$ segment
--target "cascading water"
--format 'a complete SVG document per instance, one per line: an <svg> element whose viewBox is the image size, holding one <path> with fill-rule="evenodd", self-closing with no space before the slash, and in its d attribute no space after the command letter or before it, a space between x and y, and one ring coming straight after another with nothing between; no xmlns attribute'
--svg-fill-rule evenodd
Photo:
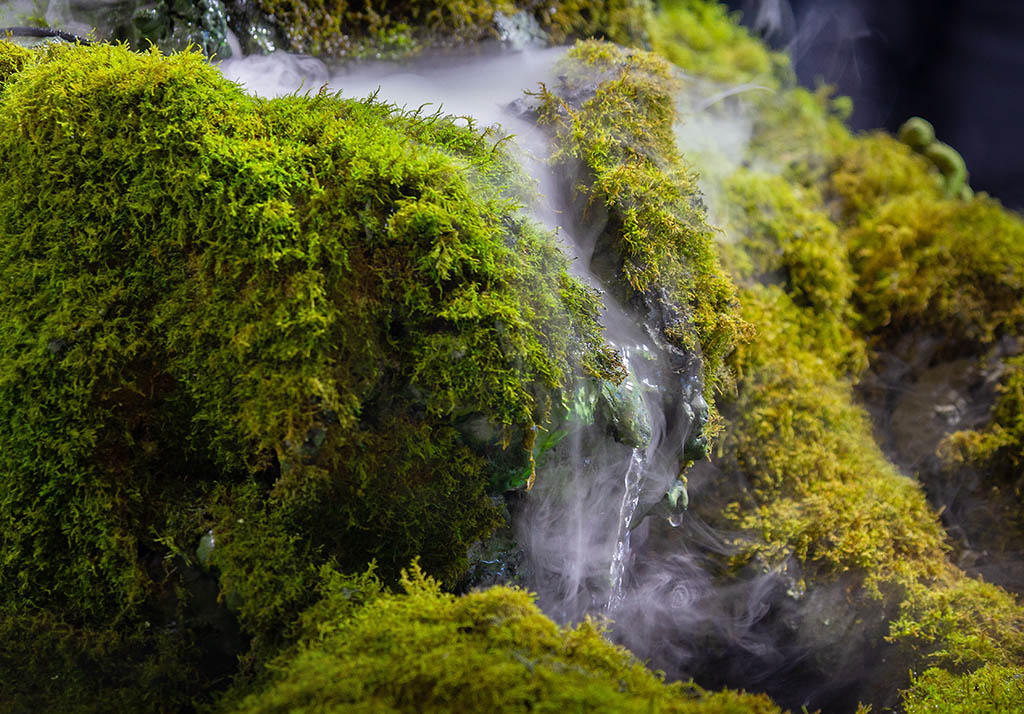
<svg viewBox="0 0 1024 714"><path fill-rule="evenodd" d="M350 97L371 96L411 110L422 107L466 117L482 127L496 124L513 133L513 150L539 188L533 217L561 235L576 276L606 293L603 317L607 340L619 350L629 377L617 388L607 384L583 385L578 396L579 406L592 417L597 404L612 405L620 422L614 436L586 428L586 418L575 424L555 455L539 465L540 476L517 520L516 529L529 563L526 584L537 592L541 607L559 622L577 621L589 613L614 613L627 596L631 532L671 487L679 471L678 448L691 426L689 418L678 419L670 431L666 411L674 402L665 399L671 372L663 348L642 324L643 317L631 313L615 301L589 269L597 226L580 226L571 208L558 199L563 191L547 165L547 136L523 115L523 93L550 79L552 68L565 49L483 53L469 59L446 56L418 62L414 69L391 63L373 63L333 72L318 60L279 53L226 60L219 66L225 75L258 94L268 96L326 88Z"/></svg>
<svg viewBox="0 0 1024 714"><path fill-rule="evenodd" d="M622 503L619 513L619 526L615 550L609 572L611 594L607 606L607 611L612 614L625 597L623 581L626 569L630 545L631 524L639 503L644 465L643 453L635 448L624 478L624 487Z"/></svg>

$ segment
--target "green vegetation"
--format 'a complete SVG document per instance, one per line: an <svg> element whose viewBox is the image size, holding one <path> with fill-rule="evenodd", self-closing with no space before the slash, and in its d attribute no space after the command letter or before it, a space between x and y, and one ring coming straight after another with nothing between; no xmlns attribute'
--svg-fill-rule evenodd
<svg viewBox="0 0 1024 714"><path fill-rule="evenodd" d="M784 62L776 61L714 4L695 0L668 4L655 23L656 47L698 81L759 84L773 91L748 92L730 106L710 105L699 110L713 117L750 116L753 132L745 155L730 174L714 163L706 178L723 223L722 257L738 284L742 317L756 332L730 356L736 390L718 400L725 421L715 460L720 469L743 480L723 479L722 489L745 482L743 491L707 494L690 506L710 520L738 532L731 567L782 572L795 560L800 577L796 593L838 585L856 605L859 637L886 637L889 656L908 667L938 665L957 672L985 665L1018 666L1024 663L1024 607L1002 589L966 576L948 563L946 537L918 482L899 473L876 445L868 416L854 397L853 386L875 348L916 329L936 336L951 354L979 353L998 340L1021 330L1022 221L991 199L950 190L956 168L924 155L934 136L915 148L880 133L854 137L840 124L849 102L795 88ZM1014 376L1008 376L997 409L999 422L985 433L959 436L960 454L1011 459L1009 432L1016 416ZM872 622L888 622L888 629L872 634ZM725 48L711 38L732 38Z"/></svg>
<svg viewBox="0 0 1024 714"><path fill-rule="evenodd" d="M249 98L191 52L168 57L111 46L54 46L32 53L0 42L8 72L0 99L0 163L15 168L0 177L0 381L3 556L0 560L0 615L5 632L36 632L57 653L51 661L24 656L17 668L26 688L59 693L45 708L89 699L124 681L126 701L148 702L136 689L171 681L170 708L226 674L213 667L188 675L210 655L210 630L242 629L236 648L221 654L228 667L252 637L254 652L272 652L302 609L312 605L318 565L330 561L357 570L374 558L385 581L418 555L425 569L452 584L465 569L467 548L501 521L486 489L495 478L494 453L522 466L531 462L527 435L562 405L562 390L584 374L615 379L619 363L599 334L597 297L566 274L567 261L553 240L520 217L518 198L524 186L496 137L460 126L448 117L404 114L386 105L323 94L266 101ZM142 668L80 681L82 690L37 685L55 667L108 670L107 653L119 653ZM462 436L466 420L487 423L491 436L482 444Z"/></svg>
<svg viewBox="0 0 1024 714"><path fill-rule="evenodd" d="M957 675L935 668L927 670L913 679L912 687L904 693L903 707L906 714L1008 714L1024 709L1024 668L988 665L967 674Z"/></svg>
<svg viewBox="0 0 1024 714"><path fill-rule="evenodd" d="M736 20L722 4L708 0L668 0L659 4L659 9L652 26L652 44L654 51L692 75L719 82L738 84L752 82L778 88L780 79L788 74L789 61L786 55L769 51L762 42L754 38Z"/></svg>
<svg viewBox="0 0 1024 714"><path fill-rule="evenodd" d="M428 47L467 45L499 36L495 23L495 14L526 13L549 38L551 43L562 43L574 38L599 37L634 46L645 41L651 5L647 0L569 0L541 4L509 0L491 3L474 0L444 0L437 2L364 3L360 5L340 0L257 0L261 10L274 18L287 36L291 50L329 58L396 58L410 55Z"/></svg>
<svg viewBox="0 0 1024 714"><path fill-rule="evenodd" d="M425 577L415 566L402 580L405 595L371 593L368 604L356 610L347 605L353 593L372 589L334 586L310 616L305 618L306 638L270 666L273 672L264 689L225 709L238 714L281 712L496 712L563 712L717 714L777 714L780 710L765 697L732 692L708 693L693 685L667 685L624 650L607 642L598 626L589 620L573 628L560 628L540 612L527 592L501 587L457 597L442 592L437 582Z"/></svg>

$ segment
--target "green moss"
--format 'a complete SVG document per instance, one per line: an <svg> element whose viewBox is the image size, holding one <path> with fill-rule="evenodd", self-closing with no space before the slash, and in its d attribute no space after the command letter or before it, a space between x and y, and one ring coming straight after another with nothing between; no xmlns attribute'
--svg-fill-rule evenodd
<svg viewBox="0 0 1024 714"><path fill-rule="evenodd" d="M427 47L468 45L485 40L499 38L494 21L496 11L508 15L525 12L532 16L555 44L578 38L598 36L634 46L646 40L651 3L646 0L573 0L543 3L508 0L492 3L469 0L444 0L437 2L364 3L359 5L340 0L311 0L305 3L294 0L258 0L262 10L273 17L286 34L291 50L332 58L397 58L411 55Z"/></svg>
<svg viewBox="0 0 1024 714"><path fill-rule="evenodd" d="M837 374L858 374L865 368L867 357L863 345L851 327L856 318L850 302L855 278L837 227L823 210L821 197L816 190L795 185L778 176L740 169L726 181L724 201L728 211L725 239L721 248L729 269L743 284L778 283L797 308L792 313L802 330L810 331L816 344L815 354L826 361Z"/></svg>
<svg viewBox="0 0 1024 714"><path fill-rule="evenodd" d="M1024 709L1024 668L992 665L987 665L969 673L957 675L938 668L932 668L914 677L912 685L903 695L903 706L906 714L1006 714Z"/></svg>
<svg viewBox="0 0 1024 714"><path fill-rule="evenodd" d="M847 234L851 258L858 278L857 296L867 331L894 333L913 326L925 326L958 341L986 344L1020 327L1024 313L1024 220L1004 210L996 201L983 196L968 202L937 199L920 192L896 198L882 205Z"/></svg>
<svg viewBox="0 0 1024 714"><path fill-rule="evenodd" d="M688 73L719 82L737 84L753 82L777 88L780 76L785 75L789 67L789 59L783 54L770 51L737 22L735 14L730 14L724 5L706 0L675 0L660 3L652 27L652 49Z"/></svg>
<svg viewBox="0 0 1024 714"><path fill-rule="evenodd" d="M457 597L443 593L436 582L424 578L416 566L403 581L405 595L380 594L359 610L350 608L352 589L333 588L326 600L342 599L340 614L324 604L306 621L310 638L272 665L273 676L266 688L226 711L243 712L491 712L678 712L682 714L772 714L780 711L767 698L730 692L710 694L692 685L666 685L624 650L610 644L590 620L574 628L560 628L540 612L527 592L501 587Z"/></svg>
<svg viewBox="0 0 1024 714"><path fill-rule="evenodd" d="M2 90L4 85L10 77L14 76L18 72L27 64L31 56L30 51L24 48L12 43L4 41L0 41L0 90Z"/></svg>
<svg viewBox="0 0 1024 714"><path fill-rule="evenodd" d="M499 521L486 487L496 478L494 452L525 465L531 458L525 435L562 408L562 392L583 374L608 375L619 363L597 326L598 296L568 276L566 259L552 237L521 218L519 199L526 185L496 138L443 117L400 113L391 106L322 94L265 101L248 97L192 52L167 57L99 45L49 47L21 60L0 94L0 161L13 169L0 176L0 470L6 484L0 499L0 611L53 617L124 639L159 612L160 628L176 627L200 649L213 646L197 635L197 622L219 607L270 652L314 595L317 567L328 560L359 569L375 557L386 579L417 554L429 571L453 583L465 565L466 549ZM495 434L485 447L467 440L459 428L467 419L483 420ZM198 570L200 537L215 539L203 557L209 571ZM213 592L190 592L187 581L197 578ZM185 602L195 611L176 621L172 613Z"/></svg>
<svg viewBox="0 0 1024 714"><path fill-rule="evenodd" d="M587 41L571 49L559 68L561 85L554 92L547 87L539 94L541 122L553 126L558 147L553 159L570 176L582 165L584 174L574 187L576 201L591 218L607 212L609 220L598 240L590 268L619 289L624 300L663 302L667 310L679 316L664 329L666 341L685 351L698 350L704 361L705 392L710 400L721 374L722 362L744 327L736 312L734 286L721 270L692 172L683 162L675 146L673 130L676 114L673 92L678 88L666 63L654 55Z"/></svg>
<svg viewBox="0 0 1024 714"><path fill-rule="evenodd" d="M939 525L917 484L897 473L874 443L867 417L853 402L850 382L836 375L846 349L817 339L813 313L798 306L777 287L753 287L741 293L746 319L759 327L757 339L737 350L738 395L725 412L729 423L722 441L723 465L750 475L752 503L733 505L727 514L728 521L757 535L741 547L742 559L756 557L776 566L795 555L813 578L831 579L851 571L868 591L878 595L885 584L907 579L936 577L942 571L945 550Z"/></svg>
<svg viewBox="0 0 1024 714"><path fill-rule="evenodd" d="M922 156L903 143L884 133L870 133L842 143L834 158L828 179L829 193L838 199L840 215L844 220L854 222L859 218L872 212L893 199L906 195L919 194L930 199L941 197L941 177Z"/></svg>
<svg viewBox="0 0 1024 714"><path fill-rule="evenodd" d="M947 565L946 571L935 581L909 584L897 618L892 622L888 639L915 656L917 661L957 670L991 664L1004 666L1021 664L1024 660L1024 610L1014 596L996 586L964 576L961 571Z"/></svg>
<svg viewBox="0 0 1024 714"><path fill-rule="evenodd" d="M742 474L747 487L717 518L747 536L737 539L734 566L754 561L759 567L782 571L793 558L799 563L800 589L811 591L833 581L849 591L873 596L857 607L863 622L892 620L887 639L907 665L977 666L985 662L1016 663L1023 661L1024 611L1011 595L996 587L970 578L948 564L944 534L918 483L901 475L876 446L867 415L854 398L851 381L865 366L864 320L858 311L866 273L855 229L842 230L825 211L823 197L813 188L796 187L782 178L741 169L726 182L727 218L723 254L744 287L739 294L745 320L757 328L756 337L738 347L732 358L737 376L736 397L721 402L726 423L716 462L728 472ZM940 198L925 166L926 190L910 188L897 177L898 196L891 200L875 196L864 202L867 215L883 215L902 201L916 200L925 210L900 212L899 217L927 215L927 208L949 208L942 229L956 231L956 212L982 232L969 247L981 252L1007 250L1010 241L985 224L1016 220L990 202L948 202ZM879 238L875 245L895 248L876 264L907 273L907 288L932 272L927 262L915 272L911 251ZM920 254L947 266L957 259L945 257L955 241L936 246L921 243ZM914 319L931 324L955 320L948 312L934 320L921 309ZM1000 320L990 297L985 297L987 319ZM849 141L878 145L892 141L872 136ZM993 334L1010 328L1008 319L991 327ZM964 291L965 277L949 289ZM962 257L968 268L983 262ZM875 214L879 200L889 201Z"/></svg>
<svg viewBox="0 0 1024 714"><path fill-rule="evenodd" d="M154 631L141 622L129 630L119 631L75 626L46 613L0 611L0 634L4 643L0 656L3 687L0 693L0 710L7 712L60 711L70 714L87 714L99 711L149 712L156 711L184 711L205 687L216 686L217 675L224 676L225 672L210 672L218 665L203 661L183 632Z"/></svg>

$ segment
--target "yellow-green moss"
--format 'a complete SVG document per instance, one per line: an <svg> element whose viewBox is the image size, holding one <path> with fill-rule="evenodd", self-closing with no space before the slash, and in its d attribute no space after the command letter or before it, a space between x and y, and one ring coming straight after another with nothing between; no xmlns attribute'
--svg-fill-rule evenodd
<svg viewBox="0 0 1024 714"><path fill-rule="evenodd" d="M888 639L913 656L917 662L961 671L987 664L1006 666L1024 664L1024 609L1014 596L994 585L968 577L952 566L948 566L935 581L909 582L897 617L891 624Z"/></svg>
<svg viewBox="0 0 1024 714"><path fill-rule="evenodd" d="M504 0L494 3L465 0L418 1L381 4L371 3L356 4L341 0L257 0L261 10L272 16L287 36L291 50L331 58L404 57L431 46L467 46L483 40L499 38L494 21L496 11L509 15L521 12L529 13L555 45L575 38L602 37L624 44L637 45L645 42L651 9L649 0L567 0L540 4L521 0Z"/></svg>
<svg viewBox="0 0 1024 714"><path fill-rule="evenodd" d="M750 488L724 512L724 522L748 535L736 541L735 565L754 559L763 567L782 569L791 557L799 563L805 588L811 589L834 580L874 597L874 604L861 604L865 619L892 617L888 639L908 664L933 663L954 666L1024 662L1024 609L1005 590L971 579L947 563L944 533L919 484L897 472L875 443L867 415L855 401L849 376L856 377L865 364L866 346L858 333L862 322L854 306L857 259L848 260L843 240L849 238L825 214L817 191L795 187L780 178L740 170L727 183L728 216L723 251L745 287L739 292L744 319L758 329L754 338L738 347L732 358L737 376L736 397L722 402L726 425L719 449L719 466L744 476ZM891 255L890 264L897 270L904 255Z"/></svg>
<svg viewBox="0 0 1024 714"><path fill-rule="evenodd" d="M950 464L967 464L979 467L986 473L1005 482L1015 481L1024 461L1024 356L1015 356L1006 361L1003 374L997 386L997 396L990 421L983 429L957 432L949 436L939 448Z"/></svg>
<svg viewBox="0 0 1024 714"><path fill-rule="evenodd" d="M870 592L878 593L881 585L905 579L936 577L942 570L945 550L940 526L918 486L888 463L874 442L867 417L853 402L850 382L837 374L836 364L843 364L848 349L817 339L813 313L798 306L776 286L747 288L741 294L745 318L758 327L757 338L737 350L738 395L725 412L728 422L721 448L729 467L750 475L752 503L743 506L738 502L728 513L729 521L758 535L742 547L743 558L757 556L769 563L780 564L792 555L826 580L852 570Z"/></svg>
<svg viewBox="0 0 1024 714"><path fill-rule="evenodd" d="M708 0L672 0L660 3L652 27L652 49L688 73L723 83L738 84L754 82L777 90L780 76L787 74L789 61L785 54L770 51L737 22L735 14L730 14L725 6Z"/></svg>
<svg viewBox="0 0 1024 714"><path fill-rule="evenodd" d="M925 327L962 342L988 344L1004 333L1014 333L1024 321L1024 220L1002 208L995 200L982 196L970 201L938 199L919 192L885 202L849 232L846 238L854 268L858 276L857 302L865 318L865 331L894 333L912 327Z"/></svg>
<svg viewBox="0 0 1024 714"><path fill-rule="evenodd" d="M592 270L609 273L601 277L619 283L626 299L649 296L662 289L675 310L681 311L681 323L665 335L669 342L684 350L700 350L704 360L705 389L710 400L720 376L722 363L744 327L736 312L734 286L720 268L694 178L675 146L673 130L676 114L673 92L678 88L666 63L651 53L625 50L605 43L589 42L577 44L559 66L560 87L541 91L541 122L553 126L557 148L553 159L571 177L580 165L585 171L572 188L585 215L607 211L610 219L597 243Z"/></svg>
<svg viewBox="0 0 1024 714"><path fill-rule="evenodd" d="M4 85L9 78L21 70L29 60L31 56L29 50L9 42L0 42L0 91L2 91Z"/></svg>
<svg viewBox="0 0 1024 714"><path fill-rule="evenodd" d="M341 616L325 605L305 622L311 637L273 664L270 684L226 711L250 714L261 712L438 712L638 712L677 712L681 714L775 714L780 711L765 697L731 692L709 693L691 685L667 685L624 650L609 643L590 620L574 628L560 628L540 612L527 592L501 587L457 597L446 594L415 567L403 581L404 595L379 594L363 607L353 610L337 588L327 598L342 596ZM329 609L332 616L320 619Z"/></svg>
<svg viewBox="0 0 1024 714"><path fill-rule="evenodd" d="M892 199L911 194L919 194L931 200L941 199L941 175L931 167L927 161L906 144L885 133L873 132L842 142L833 160L827 182L829 195L837 199L840 216L847 221L854 221L877 210Z"/></svg>
<svg viewBox="0 0 1024 714"><path fill-rule="evenodd" d="M822 199L816 190L795 185L776 175L740 170L726 180L723 198L727 219L721 249L730 270L742 284L769 283L780 285L794 305L805 310L793 310L792 315L801 329L813 335L816 355L826 360L836 374L859 374L866 365L867 358L863 344L851 327L856 317L850 302L854 284L854 275L837 227L822 208Z"/></svg>
<svg viewBox="0 0 1024 714"><path fill-rule="evenodd" d="M938 668L931 668L913 678L912 686L903 693L903 707L906 714L1008 714L1024 710L1024 668L1017 666L986 665L970 673L957 675Z"/></svg>

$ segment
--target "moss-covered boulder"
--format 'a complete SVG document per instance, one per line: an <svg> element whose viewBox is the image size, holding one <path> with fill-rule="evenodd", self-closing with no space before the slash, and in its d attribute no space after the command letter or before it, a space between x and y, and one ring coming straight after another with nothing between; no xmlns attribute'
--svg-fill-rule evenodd
<svg viewBox="0 0 1024 714"><path fill-rule="evenodd" d="M0 102L0 218L0 402L2 411L0 607L6 632L47 631L55 647L103 671L105 654L135 643L150 656L180 663L167 681L192 680L212 641L200 631L236 631L270 647L311 599L317 566L327 560L358 569L374 558L386 579L418 555L427 571L453 583L465 568L467 547L501 520L486 490L496 479L494 453L522 467L530 462L528 435L560 405L562 389L584 374L613 377L618 360L600 338L595 295L567 275L565 258L553 240L518 213L522 184L495 137L462 127L447 117L403 114L385 105L322 94L264 101L248 97L195 54L134 53L121 46L53 46L33 53L0 42L4 71ZM466 421L487 423L493 436L482 444L464 435ZM25 657L22 671L41 679L67 657L37 668ZM80 682L94 697L114 685L102 676ZM49 707L85 694L55 686ZM196 690L186 685L171 701L187 701Z"/></svg>
<svg viewBox="0 0 1024 714"><path fill-rule="evenodd" d="M667 63L651 53L627 50L603 42L578 43L560 64L558 86L544 87L537 96L539 122L552 128L557 149L552 159L567 184L568 198L579 214L579 233L589 241L579 251L590 258L585 266L624 304L628 305L662 344L676 377L696 382L698 390L686 385L679 391L693 402L698 398L706 405L688 409L695 415L713 401L723 374L724 359L746 328L738 315L733 284L721 269L693 173L684 162L675 145L673 127L677 117L674 94L679 89ZM704 440L699 456L704 455L708 437L698 428L689 438Z"/></svg>

